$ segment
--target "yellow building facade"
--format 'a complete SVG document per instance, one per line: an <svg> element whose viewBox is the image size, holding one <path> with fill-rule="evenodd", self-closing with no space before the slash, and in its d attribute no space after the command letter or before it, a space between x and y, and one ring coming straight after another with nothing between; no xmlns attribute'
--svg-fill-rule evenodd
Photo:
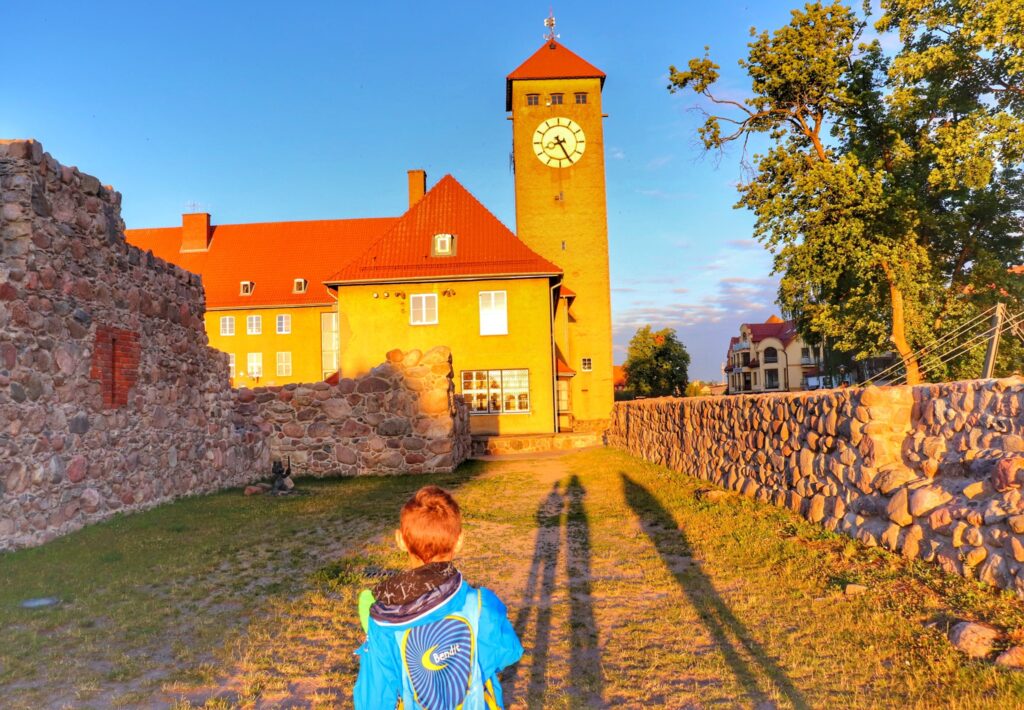
<svg viewBox="0 0 1024 710"><path fill-rule="evenodd" d="M232 386L272 386L298 382L317 382L338 371L339 361L338 316L334 302L320 306L243 309L211 309L206 312L205 323L210 346L229 354Z"/></svg>
<svg viewBox="0 0 1024 710"><path fill-rule="evenodd" d="M472 414L471 425L474 434L517 434L555 431L550 315L551 284L548 278L435 281L339 286L338 297L342 375L349 376L361 375L380 363L382 354L393 348L426 350L441 343L451 347L457 392L464 396ZM422 296L430 296L437 309L427 305L427 317L414 320L411 303L423 301ZM488 311L504 303L506 317L488 320Z"/></svg>

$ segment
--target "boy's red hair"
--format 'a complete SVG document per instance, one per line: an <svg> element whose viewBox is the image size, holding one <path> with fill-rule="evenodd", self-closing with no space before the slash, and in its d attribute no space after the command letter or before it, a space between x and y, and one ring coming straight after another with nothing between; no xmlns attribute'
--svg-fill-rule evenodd
<svg viewBox="0 0 1024 710"><path fill-rule="evenodd" d="M454 551L461 533L461 511L456 501L448 492L435 485L430 485L422 488L403 506L400 518L400 530L409 552L424 563L429 563L440 557L451 555Z"/></svg>

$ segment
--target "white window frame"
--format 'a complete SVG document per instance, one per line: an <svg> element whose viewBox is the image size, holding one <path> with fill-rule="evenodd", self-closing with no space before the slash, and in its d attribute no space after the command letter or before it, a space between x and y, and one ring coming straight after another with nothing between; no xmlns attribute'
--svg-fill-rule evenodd
<svg viewBox="0 0 1024 710"><path fill-rule="evenodd" d="M432 254L435 256L451 256L454 252L454 235L449 233L439 233L434 235L433 240L433 245Z"/></svg>
<svg viewBox="0 0 1024 710"><path fill-rule="evenodd" d="M470 415L527 414L531 413L530 371L526 368L512 368L499 370L467 370L461 372L462 395L468 406ZM525 379L524 386L520 377ZM516 385L516 379L521 381Z"/></svg>
<svg viewBox="0 0 1024 710"><path fill-rule="evenodd" d="M220 316L220 335L227 337L235 335L235 316Z"/></svg>
<svg viewBox="0 0 1024 710"><path fill-rule="evenodd" d="M508 335L508 312L507 291L499 290L497 291L479 291L479 335L484 336Z"/></svg>
<svg viewBox="0 0 1024 710"><path fill-rule="evenodd" d="M250 281L241 281L240 284L240 295L247 296L252 295L255 286L254 282Z"/></svg>
<svg viewBox="0 0 1024 710"><path fill-rule="evenodd" d="M305 293L308 289L308 280L301 278L297 278L293 280L293 293L300 294Z"/></svg>
<svg viewBox="0 0 1024 710"><path fill-rule="evenodd" d="M278 314L275 319L276 323L276 334L291 334L291 314Z"/></svg>
<svg viewBox="0 0 1024 710"><path fill-rule="evenodd" d="M234 353L228 353L229 361L229 378L234 379L236 375L235 371L236 361L236 357Z"/></svg>
<svg viewBox="0 0 1024 710"><path fill-rule="evenodd" d="M293 372L292 363L292 353L289 351L278 351L276 354L276 372L277 376L286 377L291 376Z"/></svg>
<svg viewBox="0 0 1024 710"><path fill-rule="evenodd" d="M248 315L246 318L246 331L247 335L262 335L262 319L260 315Z"/></svg>
<svg viewBox="0 0 1024 710"><path fill-rule="evenodd" d="M257 352L255 353L247 353L247 364L246 373L248 377L263 377L263 369L262 352Z"/></svg>
<svg viewBox="0 0 1024 710"><path fill-rule="evenodd" d="M439 323L438 302L438 297L436 293L422 293L420 294L411 294L409 298L409 309L410 325L416 326L435 325ZM432 301L433 303L433 320L429 320L429 310L427 304Z"/></svg>
<svg viewBox="0 0 1024 710"><path fill-rule="evenodd" d="M583 357L581 360L581 371L586 372L591 372L593 369L593 365L592 358L588 357Z"/></svg>

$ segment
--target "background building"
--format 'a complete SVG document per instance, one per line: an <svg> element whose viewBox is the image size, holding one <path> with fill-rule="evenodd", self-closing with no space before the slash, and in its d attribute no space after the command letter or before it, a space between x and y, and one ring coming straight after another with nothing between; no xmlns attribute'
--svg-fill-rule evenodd
<svg viewBox="0 0 1024 710"><path fill-rule="evenodd" d="M820 388L824 358L822 348L808 345L797 333L795 321L784 321L775 315L763 323L741 324L740 335L731 339L724 369L730 394L788 391L797 391Z"/></svg>

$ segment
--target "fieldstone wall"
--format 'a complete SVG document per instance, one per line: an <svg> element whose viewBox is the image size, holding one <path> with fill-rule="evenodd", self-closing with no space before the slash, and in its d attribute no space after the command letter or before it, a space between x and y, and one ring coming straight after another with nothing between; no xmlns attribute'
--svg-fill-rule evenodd
<svg viewBox="0 0 1024 710"><path fill-rule="evenodd" d="M34 141L0 141L0 550L36 544L119 512L147 508L172 498L246 483L269 469L269 454L262 433L236 411L228 381L227 356L208 347L203 321L205 298L200 278L125 243L119 193L72 167L61 166Z"/></svg>
<svg viewBox="0 0 1024 710"><path fill-rule="evenodd" d="M907 387L857 388L791 394L646 400L616 403L608 442L643 458L775 505L785 506L830 529L872 545L938 564L948 572L979 578L987 584L1024 592L1024 381L1020 377Z"/></svg>
<svg viewBox="0 0 1024 710"><path fill-rule="evenodd" d="M273 460L290 461L294 474L315 476L447 472L454 470L469 455L470 443L468 408L455 391L451 353L448 347L436 347L424 353L418 350L388 352L386 361L362 377L340 379L337 384L321 383L238 390L237 395L239 411L256 421L267 434Z"/></svg>

